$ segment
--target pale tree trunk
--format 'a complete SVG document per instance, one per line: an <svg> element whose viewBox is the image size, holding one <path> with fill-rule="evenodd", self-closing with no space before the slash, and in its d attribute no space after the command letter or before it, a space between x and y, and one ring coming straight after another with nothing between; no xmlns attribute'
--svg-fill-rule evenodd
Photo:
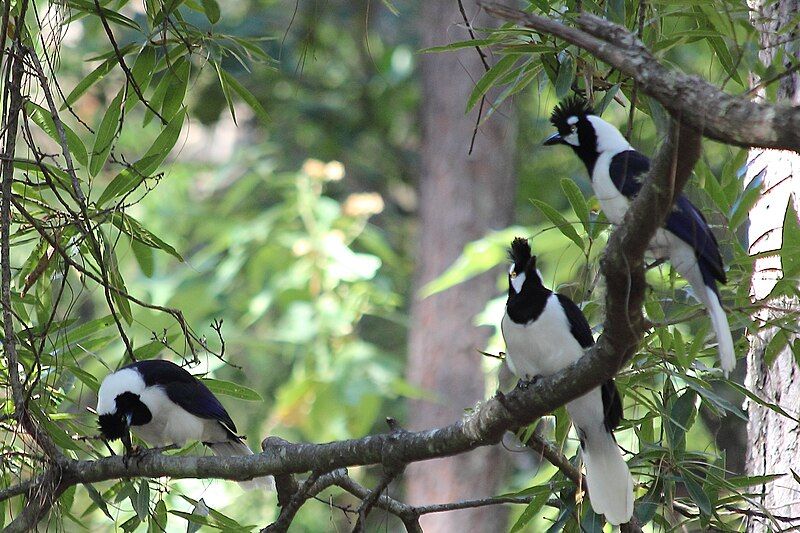
<svg viewBox="0 0 800 533"><path fill-rule="evenodd" d="M748 475L783 473L787 475L761 486L758 502L775 515L798 518L796 522L772 522L768 519L753 517L748 524L748 532L774 531L800 524L800 487L791 474L790 469L800 473L800 427L797 422L750 401L748 407L748 446L746 464ZM748 238L750 255L781 247L783 219L790 201L799 212L800 204L800 156L794 152L754 149L750 151L747 179L763 178L762 195L751 212ZM765 349L776 332L775 327L765 327L751 333L751 347L747 357L747 374L745 386L768 402L778 404L795 418L800 411L800 370L788 345L768 368L764 361ZM776 31L794 19L800 11L800 0L751 0L753 20L761 34L762 60L768 65L774 60L778 51L783 50L783 64L800 59L800 52L797 47L798 29L778 35ZM761 299L768 295L782 274L780 257L772 256L756 260L751 291L754 298ZM782 298L754 315L759 324L797 308L800 303L797 299ZM793 74L780 81L777 97L790 100L796 105L800 103L800 76ZM788 46L779 44L788 41Z"/></svg>
<svg viewBox="0 0 800 533"><path fill-rule="evenodd" d="M421 122L423 136L422 157L419 182L420 218L414 300L411 307L408 378L414 384L434 394L435 399L412 401L409 405L409 425L415 429L432 428L457 421L463 413L486 395L481 357L477 350L485 347L489 331L474 326L475 315L482 311L487 301L498 293L496 272L488 273L423 300L419 300L419 288L444 272L461 253L465 244L481 237L491 230L506 227L512 220L515 187L514 154L516 127L512 107L502 106L479 130L472 155L467 155L478 108L466 116L465 109L468 96L485 69L475 49L470 47L457 53L427 54L421 57L423 86ZM406 472L408 500L412 504L427 504L494 495L503 477L506 451L496 446L451 458L411 465ZM431 0L421 4L419 29L423 47L468 39L456 0ZM499 531L504 528L505 512L500 505L486 508L427 515L421 520L425 532ZM469 18L477 13L476 3L465 0L464 5ZM485 27L491 22L481 15L475 25Z"/></svg>

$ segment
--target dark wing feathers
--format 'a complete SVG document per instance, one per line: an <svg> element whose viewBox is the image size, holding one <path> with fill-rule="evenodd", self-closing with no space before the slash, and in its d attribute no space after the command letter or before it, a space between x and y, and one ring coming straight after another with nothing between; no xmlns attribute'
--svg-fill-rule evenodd
<svg viewBox="0 0 800 533"><path fill-rule="evenodd" d="M702 214L685 196L681 195L676 202L673 210L668 217L666 223L666 228L681 239L692 246L702 265L714 278L722 283L726 283L726 278L717 240L711 230Z"/></svg>
<svg viewBox="0 0 800 533"><path fill-rule="evenodd" d="M648 158L635 150L630 150L621 152L612 157L610 164L609 171L610 176L617 189L621 191L623 195L629 198L635 197L641 189L642 184L641 180L650 169L650 162Z"/></svg>
<svg viewBox="0 0 800 533"><path fill-rule="evenodd" d="M230 416L214 394L199 380L183 368L169 361L163 360L148 360L130 364L127 368L135 368L142 376L147 386L161 386L167 394L168 398L190 413L201 418L218 420L232 437L237 438L235 425Z"/></svg>
<svg viewBox="0 0 800 533"><path fill-rule="evenodd" d="M573 301L567 297L561 294L557 294L558 299L568 320L572 334L584 349L594 344L594 339L592 335L590 327L583 313Z"/></svg>
<svg viewBox="0 0 800 533"><path fill-rule="evenodd" d="M703 267L704 275L709 274L713 278L725 284L726 279L717 241L701 212L692 204L686 196L680 194L675 203L674 208L669 215L665 225L666 229L688 244L692 246ZM609 170L611 178L615 185L627 198L634 198L640 190L642 185L641 180L649 170L650 162L648 158L636 151L630 150L617 154L612 158Z"/></svg>
<svg viewBox="0 0 800 533"><path fill-rule="evenodd" d="M588 322L582 312L574 302L564 295L556 294L567 317L572 333L583 348L587 348L595 343ZM612 378L601 385L601 392L604 414L604 425L610 433L620 424L623 412L621 399Z"/></svg>
<svg viewBox="0 0 800 533"><path fill-rule="evenodd" d="M613 379L610 379L602 384L601 389L601 393L604 411L604 424L607 430L611 432L618 427L623 415L622 401Z"/></svg>

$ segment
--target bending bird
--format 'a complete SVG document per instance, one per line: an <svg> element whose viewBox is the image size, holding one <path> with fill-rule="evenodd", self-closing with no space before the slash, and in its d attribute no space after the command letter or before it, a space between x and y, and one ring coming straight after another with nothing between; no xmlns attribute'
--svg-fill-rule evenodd
<svg viewBox="0 0 800 533"><path fill-rule="evenodd" d="M122 440L129 455L135 453L130 440L130 429L149 444L168 448L181 447L188 441L199 441L206 445L218 456L232 456L253 455L252 451L236 433L236 426L225 409L213 393L198 379L180 366L165 360L144 360L126 366L110 374L102 381L98 395L97 411L101 435L109 441ZM272 482L268 475L239 483L244 489L271 488Z"/></svg>

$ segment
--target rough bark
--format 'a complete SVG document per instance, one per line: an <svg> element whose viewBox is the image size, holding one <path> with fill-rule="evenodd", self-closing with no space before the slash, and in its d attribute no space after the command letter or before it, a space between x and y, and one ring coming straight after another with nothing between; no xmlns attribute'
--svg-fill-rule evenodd
<svg viewBox="0 0 800 533"><path fill-rule="evenodd" d="M462 252L464 245L485 235L488 231L505 227L512 222L515 189L514 154L516 131L513 108L504 106L482 125L476 137L473 154L467 155L478 110L465 115L465 102L484 69L476 49L467 49L458 53L428 54L421 57L423 88L421 120L423 140L419 185L420 220L415 291L444 272ZM484 348L489 332L474 327L474 317L497 292L495 271L423 300L415 297L411 310L408 378L414 384L435 395L435 399L412 401L409 407L409 426L419 429L438 426L461 415L465 406L472 405L486 396L481 357L476 350ZM408 496L411 504L443 502L467 497L484 497L495 493L503 474L503 449L487 448L476 453L411 467L406 472ZM422 3L419 29L423 46L432 46L469 38L459 11L458 3L452 0L435 0ZM421 523L425 531L490 531L502 526L504 509L494 508L467 510L425 517ZM470 21L478 11L474 1L465 1L464 6ZM487 17L479 17L477 25L487 25Z"/></svg>
<svg viewBox="0 0 800 533"><path fill-rule="evenodd" d="M784 215L790 201L797 210L800 205L800 156L794 152L774 150L752 149L749 156L747 179L763 178L763 194L752 210L748 234L749 252L755 254L780 248ZM754 403L749 402L748 443L746 466L748 475L788 473L800 463L800 427L796 421ZM778 330L773 327L765 327L751 335L751 347L747 357L747 371L746 386L768 402L780 405L796 417L800 403L800 373L789 343L769 367L764 361L765 349ZM800 52L795 45L779 46L779 42L797 42L798 30L778 36L777 30L795 18L800 10L799 0L780 0L773 2L762 0L750 0L754 21L761 34L762 59L767 65L776 59L777 51L782 50L785 61L800 59ZM797 485L790 474L762 486L758 500L767 510L781 515L798 517L796 525L800 525L800 500L797 496ZM751 287L752 296L758 300L767 297L777 281L782 277L780 257L775 256L756 259ZM768 321L799 305L797 299L780 298L756 313L754 318L759 321ZM777 96L796 105L800 102L800 76L792 75L781 79ZM767 518L752 517L748 524L748 532L772 531L775 526Z"/></svg>

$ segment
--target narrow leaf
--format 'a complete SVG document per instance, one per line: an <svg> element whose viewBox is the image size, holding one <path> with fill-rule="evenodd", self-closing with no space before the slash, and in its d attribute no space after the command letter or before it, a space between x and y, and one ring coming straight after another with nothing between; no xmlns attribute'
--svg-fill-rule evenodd
<svg viewBox="0 0 800 533"><path fill-rule="evenodd" d="M584 245L583 241L573 226L573 224L567 221L560 213L547 203L537 199L532 199L531 202L542 211L542 212L554 225L563 234L571 240L582 250L584 249Z"/></svg>

